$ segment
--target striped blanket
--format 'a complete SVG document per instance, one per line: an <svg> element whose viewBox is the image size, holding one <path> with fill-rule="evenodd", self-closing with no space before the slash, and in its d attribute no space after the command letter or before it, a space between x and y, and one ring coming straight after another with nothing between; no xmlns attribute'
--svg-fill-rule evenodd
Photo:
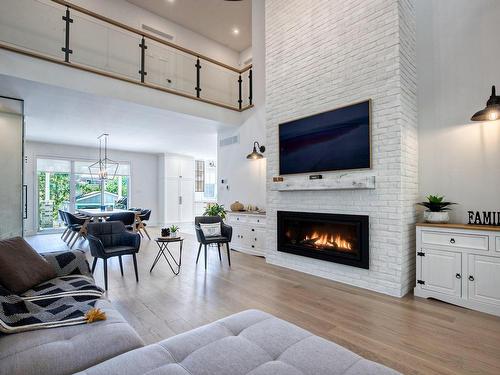
<svg viewBox="0 0 500 375"><path fill-rule="evenodd" d="M56 253L44 255L47 260L56 266L58 277L38 285L20 295L13 294L0 285L0 333L13 333L37 329L49 328L86 323L85 313L94 307L98 299L102 298L104 291L95 285L94 280L88 271L88 265L83 252L74 251L72 252Z"/></svg>

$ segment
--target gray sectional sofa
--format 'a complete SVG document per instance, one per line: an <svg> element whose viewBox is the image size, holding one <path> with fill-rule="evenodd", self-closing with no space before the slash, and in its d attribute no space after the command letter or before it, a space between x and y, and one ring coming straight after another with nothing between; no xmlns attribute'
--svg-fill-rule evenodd
<svg viewBox="0 0 500 375"><path fill-rule="evenodd" d="M0 334L0 375L63 375L77 373L81 375L137 375L141 374L190 375L261 375L265 374L282 375L325 375L398 374L392 370L379 364L366 360L342 347L312 334L292 324L257 310L245 311L146 347L140 337L107 300L101 299L95 305L105 311L108 319L90 324L78 325L8 334Z"/></svg>

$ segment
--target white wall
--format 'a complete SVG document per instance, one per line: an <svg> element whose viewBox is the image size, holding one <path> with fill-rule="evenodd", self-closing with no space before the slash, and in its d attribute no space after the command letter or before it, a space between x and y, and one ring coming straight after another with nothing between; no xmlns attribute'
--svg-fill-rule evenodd
<svg viewBox="0 0 500 375"><path fill-rule="evenodd" d="M247 118L238 129L222 131L218 134L219 141L224 138L238 134L240 143L218 148L218 175L219 179L218 190L218 201L228 208L230 204L237 200L246 205L251 204L262 208L266 208L266 159L258 160L247 160L246 157L252 150L254 140L266 146L265 129L265 9L264 0L252 0L252 50L242 51L242 60L247 59L251 51L253 62L253 99L254 107L242 114ZM221 179L227 180L227 184L220 184Z"/></svg>
<svg viewBox="0 0 500 375"><path fill-rule="evenodd" d="M159 207L158 174L158 155L152 154L130 152L110 150L109 155L113 160L130 163L131 173L129 204L136 207L149 208L152 210L150 225L156 225L158 218ZM36 157L59 157L69 159L80 159L94 161L98 156L98 152L97 148L82 147L56 144L33 142L27 141L25 144L25 183L28 187L28 218L25 222L25 228L26 234L32 234L36 229L36 194L35 190L36 184Z"/></svg>
<svg viewBox="0 0 500 375"><path fill-rule="evenodd" d="M396 296L405 295L414 284L415 206L417 195L417 141L415 54L415 18L412 0L318 0L305 2L298 0L266 0L266 104L267 154L267 221L268 229L266 258L268 262L304 272ZM310 191L277 192L271 190L272 177L279 175L278 124L283 122L372 98L371 130L372 136L372 170L351 172L351 176L376 176L376 190ZM369 215L370 225L370 261L369 270L303 257L277 251L277 210ZM307 181L307 175L284 176L285 181ZM328 177L340 177L350 171L323 173Z"/></svg>
<svg viewBox="0 0 500 375"><path fill-rule="evenodd" d="M493 84L497 84L497 94L500 87L500 50L499 46L500 24L500 3L496 0L418 0L417 5L417 50L419 133L420 159L419 169L421 198L429 194L441 194L460 205L453 207L452 220L456 222L467 222L467 210L481 210L500 211L500 201L497 196L500 183L500 122L474 123L469 120L474 113L485 106Z"/></svg>

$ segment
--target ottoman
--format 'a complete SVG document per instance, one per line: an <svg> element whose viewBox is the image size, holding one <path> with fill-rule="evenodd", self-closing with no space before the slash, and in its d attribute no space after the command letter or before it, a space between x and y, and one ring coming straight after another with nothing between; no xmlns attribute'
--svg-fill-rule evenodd
<svg viewBox="0 0 500 375"><path fill-rule="evenodd" d="M161 374L170 375L262 375L266 374L281 375L353 375L357 374L384 375L394 375L399 373L391 369L363 358L336 344L314 335L290 323L258 310L248 310L154 344L130 351L85 370L79 375L136 375L140 374L157 375Z"/></svg>

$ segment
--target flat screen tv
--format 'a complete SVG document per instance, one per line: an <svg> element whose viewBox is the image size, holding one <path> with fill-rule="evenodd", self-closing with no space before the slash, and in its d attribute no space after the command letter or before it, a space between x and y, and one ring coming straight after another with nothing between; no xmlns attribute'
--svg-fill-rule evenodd
<svg viewBox="0 0 500 375"><path fill-rule="evenodd" d="M370 100L280 124L279 129L279 141L280 175L341 170L371 168L370 127Z"/></svg>

